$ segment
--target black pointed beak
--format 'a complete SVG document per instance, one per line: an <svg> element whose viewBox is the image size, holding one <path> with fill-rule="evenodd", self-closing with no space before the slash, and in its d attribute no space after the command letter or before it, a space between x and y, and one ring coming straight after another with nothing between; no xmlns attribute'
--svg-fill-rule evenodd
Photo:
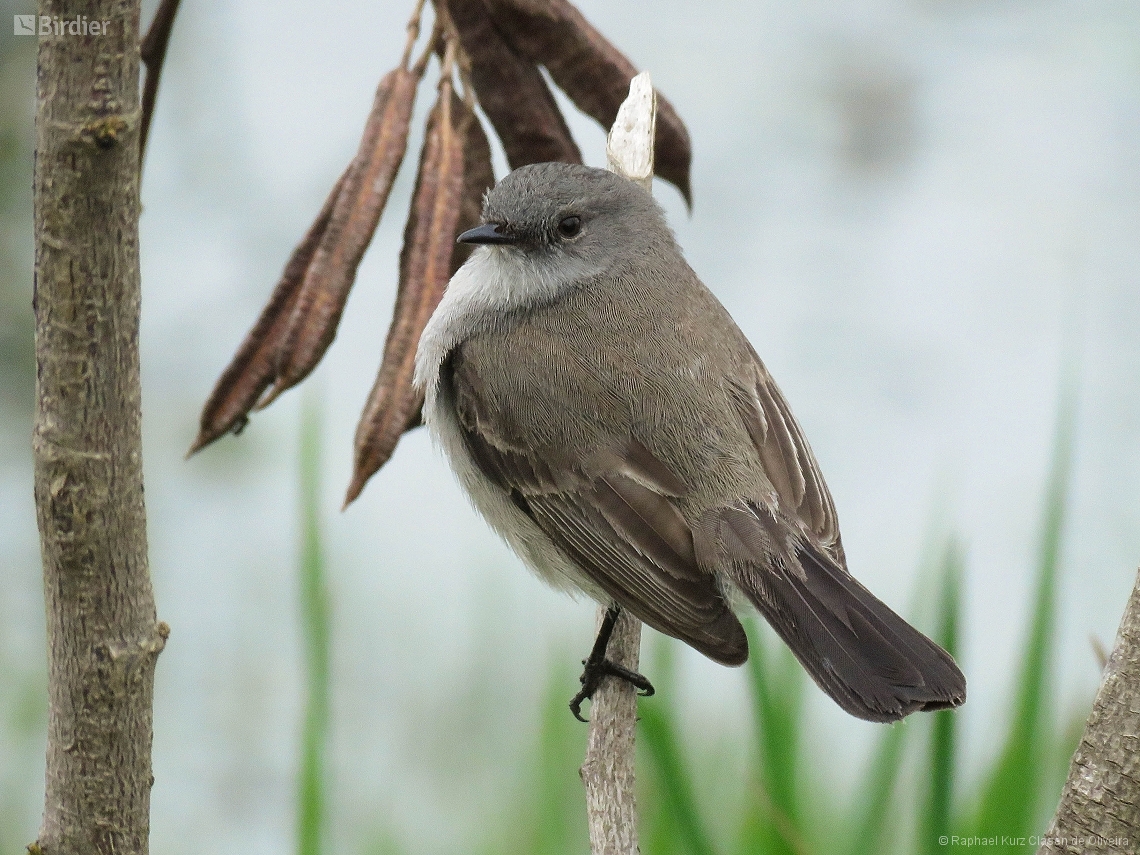
<svg viewBox="0 0 1140 855"><path fill-rule="evenodd" d="M486 223L462 233L457 237L457 242L472 244L511 244L516 242L516 238L503 232L500 225L492 223Z"/></svg>

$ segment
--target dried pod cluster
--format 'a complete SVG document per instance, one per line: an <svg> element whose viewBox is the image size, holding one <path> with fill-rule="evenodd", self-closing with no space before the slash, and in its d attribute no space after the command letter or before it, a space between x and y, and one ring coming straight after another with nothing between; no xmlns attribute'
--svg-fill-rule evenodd
<svg viewBox="0 0 1140 855"><path fill-rule="evenodd" d="M388 459L409 423L417 423L422 401L412 390L415 353L421 333L440 299L452 272L457 244L455 240L464 206L465 173L464 140L468 126L476 117L452 92L450 81L445 79L429 119L400 261L399 283L393 318L386 340L382 365L356 432L354 474L346 498L346 505L358 495L368 478ZM474 187L480 200L486 186ZM484 140L488 164L490 156Z"/></svg>
<svg viewBox="0 0 1140 855"><path fill-rule="evenodd" d="M311 372L331 342L360 261L374 231L405 151L416 86L424 70L400 67L386 75L380 83L358 153L337 182L308 232L293 252L264 310L217 382L202 411L199 434L191 448L191 454L226 433L242 430L253 408L263 406Z"/></svg>
<svg viewBox="0 0 1140 855"><path fill-rule="evenodd" d="M596 30L568 0L483 0L496 28L516 52L532 63L544 65L552 79L581 110L595 119L607 130L612 126L620 106L628 94L630 80L639 72L618 49ZM688 132L673 106L658 93L654 152L655 173L676 186L691 206L690 178L691 146ZM513 168L524 164L511 162Z"/></svg>
<svg viewBox="0 0 1140 855"><path fill-rule="evenodd" d="M264 406L310 374L332 341L362 257L374 233L405 152L416 91L432 54L440 57L441 71L436 102L428 119L401 255L398 294L380 369L356 432L354 471L345 504L360 494L369 477L389 459L403 431L420 424L421 401L411 387L412 371L419 337L453 273L472 249L455 241L456 235L478 223L484 193L494 184L490 147L474 108L476 100L499 137L511 167L553 160L581 163L581 155L539 67L585 112L609 128L636 72L631 62L584 19L568 0L433 0L437 19L422 58L409 66L409 54L419 32L421 0L408 26L409 40L402 63L381 80L357 155L337 182L312 226L294 251L268 303L206 402L191 454L228 432L241 432L251 411ZM677 186L688 202L691 149L687 131L673 108L658 96L656 174ZM463 82L463 98L455 92L454 76Z"/></svg>

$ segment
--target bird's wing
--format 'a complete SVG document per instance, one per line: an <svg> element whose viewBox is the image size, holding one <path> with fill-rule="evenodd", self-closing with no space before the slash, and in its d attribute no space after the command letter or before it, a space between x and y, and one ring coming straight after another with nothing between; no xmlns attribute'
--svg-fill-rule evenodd
<svg viewBox="0 0 1140 855"><path fill-rule="evenodd" d="M781 511L795 520L816 546L831 555L841 567L845 564L834 504L811 449L776 384L749 343L753 359L744 381L730 385L730 396L754 446L766 476L777 492Z"/></svg>
<svg viewBox="0 0 1140 855"><path fill-rule="evenodd" d="M686 492L686 485L633 436L622 437L591 451L587 458L571 458L557 449L543 448L542 453L494 407L487 406L479 375L457 352L445 364L440 382L450 382L457 418L469 454L484 475L505 492L551 541L608 595L648 625L685 642L722 664L738 665L747 659L747 641L742 627L725 600L714 576L697 564L691 528L672 500Z"/></svg>
<svg viewBox="0 0 1140 855"><path fill-rule="evenodd" d="M744 497L706 511L695 527L695 550L702 565L725 573L753 602L825 692L852 715L876 721L894 721L914 711L955 707L965 700L965 680L950 655L903 620L847 573L833 503L812 453L781 394L753 350L754 365L748 383L731 387L733 402L777 497Z"/></svg>

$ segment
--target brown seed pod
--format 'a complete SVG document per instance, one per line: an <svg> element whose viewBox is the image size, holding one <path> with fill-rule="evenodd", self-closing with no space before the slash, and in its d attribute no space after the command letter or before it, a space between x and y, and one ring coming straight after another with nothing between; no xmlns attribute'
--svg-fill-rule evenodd
<svg viewBox="0 0 1140 855"><path fill-rule="evenodd" d="M422 400L412 389L415 354L421 332L441 298L448 281L465 186L464 175L464 146L466 129L458 124L464 119L461 101L457 107L449 78L442 79L438 100L429 117L418 176L404 237L396 302L379 373L366 403L356 432L354 470L344 504L350 504L360 493L369 477L389 459L401 435L416 419Z"/></svg>
<svg viewBox="0 0 1140 855"><path fill-rule="evenodd" d="M638 72L629 59L591 25L569 0L482 0L489 11L494 25L514 51L531 61L545 66L555 82L581 110L594 118L607 130L613 125L619 107L629 93L629 81ZM658 93L655 148L655 173L676 186L691 207L690 170L692 151L688 132L672 105Z"/></svg>
<svg viewBox="0 0 1140 855"><path fill-rule="evenodd" d="M446 9L457 31L462 48L470 63L470 74L479 102L503 144L509 164L513 169L534 162L558 161L582 163L581 155L549 89L534 61L523 57L510 46L493 24L483 0L446 0Z"/></svg>
<svg viewBox="0 0 1140 855"><path fill-rule="evenodd" d="M337 181L317 217L300 243L294 250L266 306L227 367L219 378L201 413L199 433L187 455L191 455L228 432L240 432L248 419L248 414L264 391L272 384L276 375L276 356L288 326L305 273L329 224L334 206L345 183L347 171Z"/></svg>
<svg viewBox="0 0 1140 855"><path fill-rule="evenodd" d="M453 111L463 111L463 118L459 125L466 123L466 133L464 139L464 181L463 198L455 231L456 237L463 232L478 225L481 219L483 195L495 185L490 146L480 121L472 109L457 97L453 97ZM470 244L454 242L450 267L450 276L454 274L468 258L475 247ZM414 410L405 427L405 432L423 425L422 414L423 394L415 393ZM380 464L386 462L386 457Z"/></svg>
<svg viewBox="0 0 1140 855"><path fill-rule="evenodd" d="M318 363L333 339L360 262L373 236L406 149L416 87L423 69L399 67L385 76L379 85L358 151L348 171L344 187L334 207L329 224L307 270L277 357L276 379L273 388L258 407L265 407L279 394L304 379Z"/></svg>
<svg viewBox="0 0 1140 855"><path fill-rule="evenodd" d="M478 225L481 219L484 193L494 187L495 179L490 146L481 124L473 109L456 96L453 101L453 111L463 116L457 126L464 128L464 188L458 223L455 230L455 236ZM474 245L456 242L453 246L450 272L452 276L466 260L474 249Z"/></svg>

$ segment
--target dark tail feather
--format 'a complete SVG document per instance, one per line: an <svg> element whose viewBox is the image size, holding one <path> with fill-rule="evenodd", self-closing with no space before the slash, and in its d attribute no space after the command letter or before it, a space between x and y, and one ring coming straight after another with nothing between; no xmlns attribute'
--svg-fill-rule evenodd
<svg viewBox="0 0 1140 855"><path fill-rule="evenodd" d="M965 701L966 681L953 659L943 649L908 624L835 563L801 548L796 554L804 570L804 579L790 569L774 570L753 565L737 570L742 588L820 686L847 712L862 719L884 722L896 721L911 713L957 707Z"/></svg>

